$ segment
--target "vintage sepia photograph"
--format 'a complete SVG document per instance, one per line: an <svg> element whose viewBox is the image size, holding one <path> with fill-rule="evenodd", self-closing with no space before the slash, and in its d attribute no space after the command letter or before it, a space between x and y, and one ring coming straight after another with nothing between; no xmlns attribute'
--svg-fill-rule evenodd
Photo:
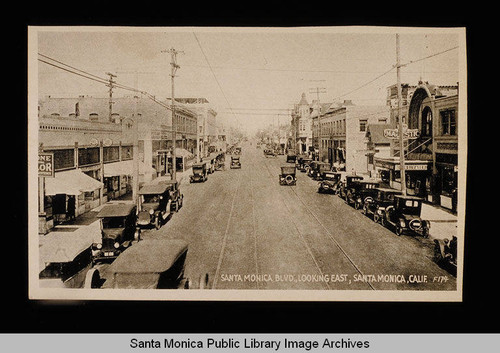
<svg viewBox="0 0 500 353"><path fill-rule="evenodd" d="M29 298L53 300L382 301L462 302L463 263L468 251L464 248L467 151L467 77L465 28L349 26L305 27L162 27L32 26L28 28L28 218Z"/></svg>

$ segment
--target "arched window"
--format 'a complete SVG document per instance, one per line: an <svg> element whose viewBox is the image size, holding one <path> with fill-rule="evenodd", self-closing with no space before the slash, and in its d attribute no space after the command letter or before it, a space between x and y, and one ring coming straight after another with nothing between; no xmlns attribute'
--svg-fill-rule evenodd
<svg viewBox="0 0 500 353"><path fill-rule="evenodd" d="M432 111L430 107L426 106L423 110L422 112L421 121L421 135L431 137L432 135Z"/></svg>

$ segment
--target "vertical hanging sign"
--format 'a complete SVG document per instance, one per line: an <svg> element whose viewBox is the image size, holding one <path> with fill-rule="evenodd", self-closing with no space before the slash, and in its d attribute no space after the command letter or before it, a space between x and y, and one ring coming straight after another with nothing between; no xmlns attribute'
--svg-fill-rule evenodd
<svg viewBox="0 0 500 353"><path fill-rule="evenodd" d="M53 177L55 176L54 165L54 153L39 152L38 157L38 176L41 177Z"/></svg>

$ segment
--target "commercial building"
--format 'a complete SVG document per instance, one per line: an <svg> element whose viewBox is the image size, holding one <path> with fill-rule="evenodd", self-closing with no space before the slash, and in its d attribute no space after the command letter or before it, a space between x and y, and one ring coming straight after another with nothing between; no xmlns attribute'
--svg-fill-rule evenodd
<svg viewBox="0 0 500 353"><path fill-rule="evenodd" d="M108 200L120 197L131 191L134 171L134 144L136 144L138 171L138 185L168 172L166 160L173 146L172 115L167 103L159 104L148 98L130 97L114 98L111 104L108 98L97 98L85 96L75 98L62 98L46 97L40 100L38 108L39 132L39 151L54 154L55 178L43 178L44 182L40 184L40 207L41 221L40 232L44 234L55 222L62 221L69 215L78 216L104 203ZM195 157L190 151L195 152L197 115L180 104L176 108L175 115L177 126L176 143L179 169ZM74 209L68 209L68 202L75 205Z"/></svg>
<svg viewBox="0 0 500 353"><path fill-rule="evenodd" d="M456 198L458 167L458 86L440 86L432 85L426 82L419 82L406 104L403 104L402 117L403 127L412 130L418 131L417 138L405 141L405 169L406 189L408 194L422 197L430 202L452 210L456 210ZM391 140L391 158L375 157L375 166L389 175L389 181L392 187L401 188L400 160L400 148L397 140ZM391 112L391 124L396 127L399 121L398 114L398 109L394 108Z"/></svg>
<svg viewBox="0 0 500 353"><path fill-rule="evenodd" d="M338 168L363 174L369 172L367 155L366 136L368 126L376 124L386 124L389 120L390 110L388 106L364 105L355 105L349 100L343 101L345 102L332 104L320 118L321 128L321 159L327 161Z"/></svg>
<svg viewBox="0 0 500 353"><path fill-rule="evenodd" d="M309 152L310 148L313 148L312 143L312 133L311 110L310 104L308 103L304 92L298 104L295 105L291 113L292 120L291 124L293 128L293 133L294 147L298 153L305 153Z"/></svg>

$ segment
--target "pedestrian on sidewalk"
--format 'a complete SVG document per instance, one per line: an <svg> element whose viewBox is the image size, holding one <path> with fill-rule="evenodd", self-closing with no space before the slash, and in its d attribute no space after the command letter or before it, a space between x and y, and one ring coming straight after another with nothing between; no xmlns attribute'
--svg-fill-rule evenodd
<svg viewBox="0 0 500 353"><path fill-rule="evenodd" d="M76 204L75 197L74 195L70 195L68 196L67 207L67 219L70 221L75 219L75 210Z"/></svg>

